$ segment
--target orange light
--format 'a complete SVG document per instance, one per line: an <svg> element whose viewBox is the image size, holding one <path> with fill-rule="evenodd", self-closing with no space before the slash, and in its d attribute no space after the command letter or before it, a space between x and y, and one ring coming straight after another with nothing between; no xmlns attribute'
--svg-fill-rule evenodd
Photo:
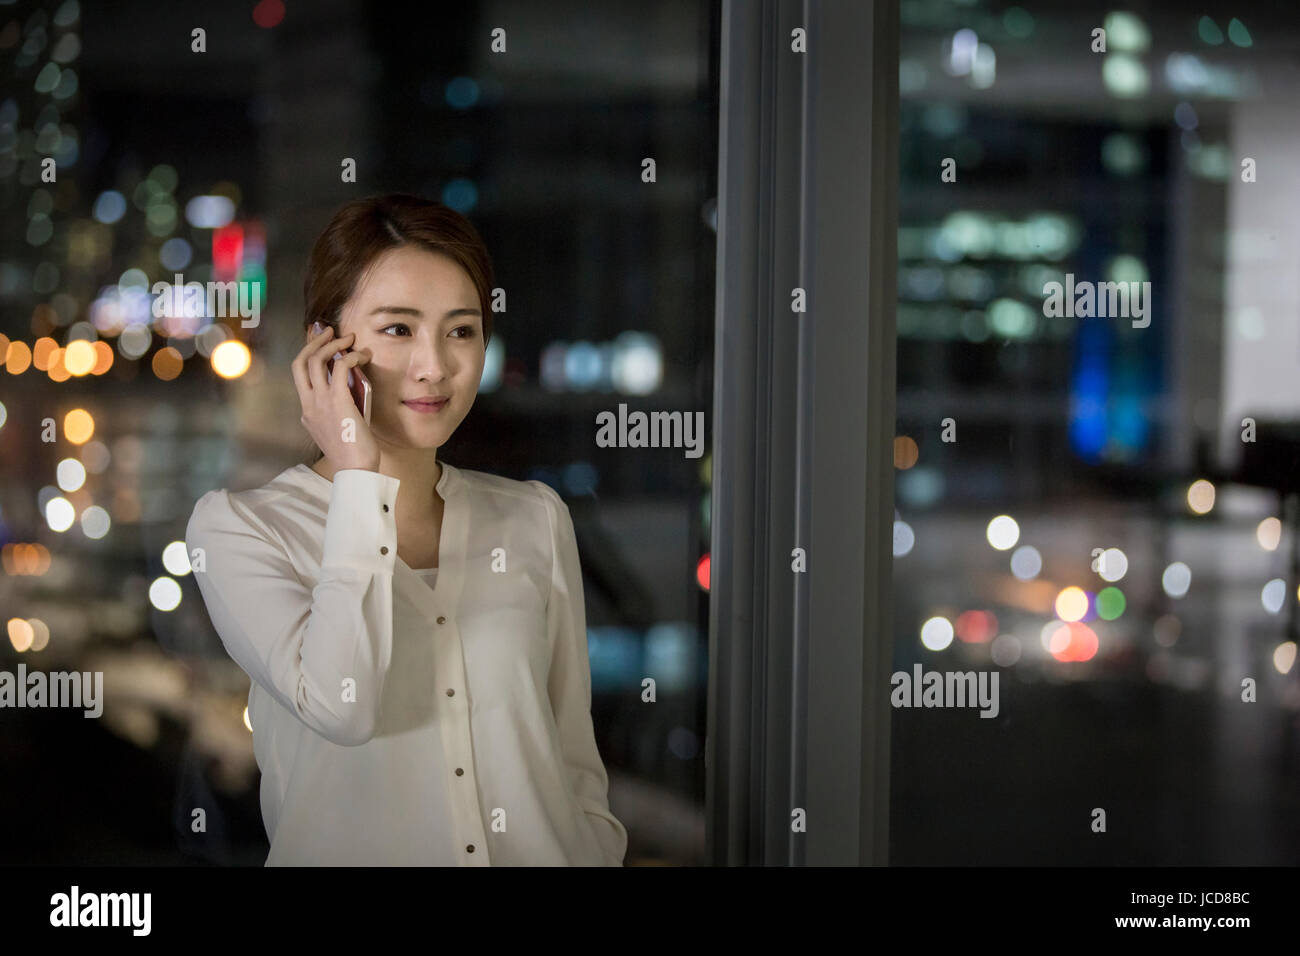
<svg viewBox="0 0 1300 956"><path fill-rule="evenodd" d="M18 375L30 368L32 356L30 347L20 340L15 340L9 344L6 354L6 366L10 374Z"/></svg>
<svg viewBox="0 0 1300 956"><path fill-rule="evenodd" d="M32 627L26 620L19 618L11 618L7 623L8 637L16 651L25 652L31 645L35 635Z"/></svg>
<svg viewBox="0 0 1300 956"><path fill-rule="evenodd" d="M47 374L52 381L59 382L65 381L72 376L64 362L65 349L59 348L52 353Z"/></svg>
<svg viewBox="0 0 1300 956"><path fill-rule="evenodd" d="M112 347L106 342L99 340L94 343L96 358L95 364L91 371L92 375L101 375L108 371L113 365L115 354Z"/></svg>
<svg viewBox="0 0 1300 956"><path fill-rule="evenodd" d="M698 586L706 592L710 590L711 578L711 555L707 553L701 557L697 563L696 576Z"/></svg>
<svg viewBox="0 0 1300 956"><path fill-rule="evenodd" d="M908 436L904 435L895 437L893 445L894 464L897 469L904 470L911 468L916 464L919 458L919 449L915 440Z"/></svg>
<svg viewBox="0 0 1300 956"><path fill-rule="evenodd" d="M79 377L89 374L95 366L98 358L94 344L85 340L74 340L67 345L64 351L63 358L64 365L70 374Z"/></svg>
<svg viewBox="0 0 1300 956"><path fill-rule="evenodd" d="M79 445L83 444L93 436L95 426L93 418L86 410L78 408L70 411L64 417L64 435L71 443Z"/></svg>
<svg viewBox="0 0 1300 956"><path fill-rule="evenodd" d="M154 354L151 364L154 373L160 380L169 381L175 379L180 373L183 367L183 358L178 350L173 347L169 346L159 350Z"/></svg>
<svg viewBox="0 0 1300 956"><path fill-rule="evenodd" d="M52 355L57 352L59 348L56 341L50 337L41 337L36 340L32 349L32 363L37 370L48 371L51 361Z"/></svg>
<svg viewBox="0 0 1300 956"><path fill-rule="evenodd" d="M226 340L213 349L210 359L211 364L215 372L223 378L232 379L244 375L248 370L251 364L251 354L248 348L244 343L237 340Z"/></svg>

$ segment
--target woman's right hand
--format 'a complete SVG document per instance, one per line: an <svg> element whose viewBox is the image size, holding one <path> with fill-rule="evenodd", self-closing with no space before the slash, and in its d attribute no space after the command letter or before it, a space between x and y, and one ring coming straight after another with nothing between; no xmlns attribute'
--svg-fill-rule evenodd
<svg viewBox="0 0 1300 956"><path fill-rule="evenodd" d="M290 365L302 408L301 422L319 448L336 469L359 469L377 471L380 463L379 448L347 385L348 370L371 359L368 350L346 351L354 339L353 332L336 338L331 327L325 326L324 331L312 336ZM344 441L344 419L352 418L351 441ZM337 352L343 352L342 358L335 360L332 371L327 369L327 363Z"/></svg>

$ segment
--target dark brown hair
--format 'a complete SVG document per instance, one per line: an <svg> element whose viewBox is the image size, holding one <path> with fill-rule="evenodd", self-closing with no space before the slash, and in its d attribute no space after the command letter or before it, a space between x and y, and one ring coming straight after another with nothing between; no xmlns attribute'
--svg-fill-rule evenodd
<svg viewBox="0 0 1300 956"><path fill-rule="evenodd" d="M394 193L350 201L336 212L312 247L304 282L305 330L318 320L337 331L342 309L354 293L364 274L380 255L399 246L411 245L450 257L466 271L479 293L485 347L490 340L492 329L491 293L494 275L488 250L474 226L464 215L439 202L408 194Z"/></svg>
<svg viewBox="0 0 1300 956"><path fill-rule="evenodd" d="M474 226L465 216L442 203L409 194L393 193L349 201L336 212L312 246L304 281L304 327L306 331L317 320L337 331L343 308L357 288L366 272L383 253L407 244L450 257L467 272L479 295L484 345L490 341L493 328L490 300L494 273L488 249ZM317 461L323 455L309 438L307 462Z"/></svg>

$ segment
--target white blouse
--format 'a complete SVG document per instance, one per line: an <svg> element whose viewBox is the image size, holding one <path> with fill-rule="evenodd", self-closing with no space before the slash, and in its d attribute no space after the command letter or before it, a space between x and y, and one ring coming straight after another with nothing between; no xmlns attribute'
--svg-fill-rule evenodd
<svg viewBox="0 0 1300 956"><path fill-rule="evenodd" d="M266 865L622 865L628 835L607 804L608 779L594 737L582 578L571 515L558 493L540 481L522 482L443 464L437 491L445 501L437 573L424 579L398 556L394 509L400 480L376 472L346 468L328 480L303 463L289 468L261 488L240 492L210 491L197 501L186 532L187 549L211 620L229 654L251 677L248 710L261 780L261 806L271 847Z"/></svg>

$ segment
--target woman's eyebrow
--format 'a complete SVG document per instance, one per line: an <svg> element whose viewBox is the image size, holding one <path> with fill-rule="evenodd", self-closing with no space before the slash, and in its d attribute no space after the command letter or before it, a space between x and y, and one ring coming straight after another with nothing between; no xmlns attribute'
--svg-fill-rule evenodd
<svg viewBox="0 0 1300 956"><path fill-rule="evenodd" d="M422 318L423 314L420 310L412 307L392 306L381 306L374 309L369 315L373 316L383 313L406 315ZM473 308L461 308L451 310L445 313L443 318L448 319L463 316L481 316L481 310Z"/></svg>

